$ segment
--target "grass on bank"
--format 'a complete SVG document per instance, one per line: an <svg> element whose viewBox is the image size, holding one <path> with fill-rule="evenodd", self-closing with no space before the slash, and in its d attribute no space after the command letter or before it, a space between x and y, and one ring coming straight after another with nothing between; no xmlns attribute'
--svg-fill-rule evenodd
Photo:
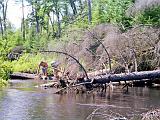
<svg viewBox="0 0 160 120"><path fill-rule="evenodd" d="M54 55L40 54L31 54L27 53L25 54L24 54L17 60L11 62L8 64L11 64L12 68L12 72L33 73L37 73L38 66L41 61L43 61L47 62L49 66L48 71L49 74L51 74L51 70L52 72L50 64L51 62L52 61L56 59Z"/></svg>

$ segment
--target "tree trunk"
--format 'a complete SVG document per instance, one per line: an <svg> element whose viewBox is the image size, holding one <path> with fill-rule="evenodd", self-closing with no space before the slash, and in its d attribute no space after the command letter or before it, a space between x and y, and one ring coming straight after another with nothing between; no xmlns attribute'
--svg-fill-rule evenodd
<svg viewBox="0 0 160 120"><path fill-rule="evenodd" d="M64 14L65 20L64 18L64 23L67 24L69 19L68 19L70 15L69 14L69 9L67 4L65 4L64 7Z"/></svg>
<svg viewBox="0 0 160 120"><path fill-rule="evenodd" d="M57 5L56 10L57 22L58 25L57 36L58 37L62 36L61 35L61 26L60 15L59 10Z"/></svg>
<svg viewBox="0 0 160 120"><path fill-rule="evenodd" d="M18 72L10 74L10 78L13 79L33 79L37 76L35 74L23 73Z"/></svg>
<svg viewBox="0 0 160 120"><path fill-rule="evenodd" d="M2 8L3 18L3 23L4 31L6 31L6 19L5 12L5 8L4 4L2 4Z"/></svg>
<svg viewBox="0 0 160 120"><path fill-rule="evenodd" d="M3 29L2 20L0 16L0 27L2 38L3 40Z"/></svg>
<svg viewBox="0 0 160 120"><path fill-rule="evenodd" d="M88 0L88 20L89 24L91 24L92 18L91 5L91 0Z"/></svg>
<svg viewBox="0 0 160 120"><path fill-rule="evenodd" d="M37 6L38 2L37 4L37 0L35 1L36 7L35 5L36 9L35 7L35 13L36 25L36 33L39 33L40 32L40 28L39 19Z"/></svg>
<svg viewBox="0 0 160 120"><path fill-rule="evenodd" d="M36 33L39 33L40 32L39 25L39 18L37 14L37 10L35 13L36 21Z"/></svg>
<svg viewBox="0 0 160 120"><path fill-rule="evenodd" d="M51 24L52 30L52 36L56 36L55 35L54 22L54 11L52 11L53 15L53 21L49 13L48 14L49 20Z"/></svg>
<svg viewBox="0 0 160 120"><path fill-rule="evenodd" d="M5 38L7 33L6 32L6 16L7 12L8 0L4 3L2 2L0 3L2 7L2 15L3 19L2 17L3 21L3 33L5 34Z"/></svg>
<svg viewBox="0 0 160 120"><path fill-rule="evenodd" d="M120 74L110 74L106 75L98 76L94 78L93 84L96 83L104 84L105 83L109 83L110 81L114 82L125 81L140 80L145 79L149 79L160 78L160 70L155 70L153 71L147 71L135 72L124 74L126 73Z"/></svg>
<svg viewBox="0 0 160 120"><path fill-rule="evenodd" d="M22 0L22 36L24 42L25 40L25 29L24 16L24 0Z"/></svg>
<svg viewBox="0 0 160 120"><path fill-rule="evenodd" d="M70 0L70 4L73 11L73 14L76 15L77 13L76 4L75 6L74 0Z"/></svg>

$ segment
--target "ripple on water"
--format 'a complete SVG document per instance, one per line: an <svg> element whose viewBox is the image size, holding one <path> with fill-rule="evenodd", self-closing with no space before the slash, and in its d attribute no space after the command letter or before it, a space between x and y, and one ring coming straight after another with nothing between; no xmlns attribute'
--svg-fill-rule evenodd
<svg viewBox="0 0 160 120"><path fill-rule="evenodd" d="M129 88L129 93L125 93L120 89L116 89L112 92L101 95L102 94L96 94L93 98L93 94L72 94L72 93L64 95L54 95L52 89L34 88L38 81L32 81L34 80L29 81L23 80L25 81L15 80L10 88L0 91L0 120L76 120L83 120L87 118L94 110L98 109L98 112L109 114L120 114L130 117L136 114L139 114L152 108L160 106L159 98L160 100L160 94L159 90L154 89L142 88ZM94 120L102 120L102 118L96 116Z"/></svg>

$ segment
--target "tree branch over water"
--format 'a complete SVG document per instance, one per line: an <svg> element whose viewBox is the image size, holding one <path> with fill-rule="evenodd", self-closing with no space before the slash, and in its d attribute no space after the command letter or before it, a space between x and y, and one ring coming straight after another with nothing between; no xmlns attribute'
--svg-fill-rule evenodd
<svg viewBox="0 0 160 120"><path fill-rule="evenodd" d="M69 54L65 52L57 51L39 51L42 53L48 52L49 53L54 53L63 54L68 56L75 60L83 70L87 79L89 79L88 74L87 76L87 71L86 70L83 66L76 58Z"/></svg>

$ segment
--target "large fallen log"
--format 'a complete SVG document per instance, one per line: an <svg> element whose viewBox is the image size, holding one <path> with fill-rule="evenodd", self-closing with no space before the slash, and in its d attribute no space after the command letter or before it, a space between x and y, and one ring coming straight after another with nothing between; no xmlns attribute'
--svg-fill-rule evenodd
<svg viewBox="0 0 160 120"><path fill-rule="evenodd" d="M146 79L150 80L148 79L160 78L160 70L156 70L152 71L147 71L135 72L129 73L125 74L127 73L117 74L110 74L98 76L95 77L86 81L82 83L66 87L65 87L61 89L54 93L58 93L66 89L67 88L78 87L76 86L91 84L97 84L95 83L102 84L109 83L110 81L114 82L125 81L142 80Z"/></svg>
<svg viewBox="0 0 160 120"><path fill-rule="evenodd" d="M148 71L134 72L130 73L114 74L108 74L94 77L94 81L92 82L93 84L98 83L102 84L107 83L109 83L111 81L113 82L126 81L138 80L151 79L160 78L160 70L155 70L153 71Z"/></svg>
<svg viewBox="0 0 160 120"><path fill-rule="evenodd" d="M55 92L55 94L60 93L64 90L68 88L76 87L81 85L94 84L99 83L97 84L102 84L109 83L110 81L114 82L125 81L140 80L148 79L149 81L149 79L160 78L160 70L155 70L153 71L147 71L135 72L129 73L125 74L127 73L117 74L109 74L105 75L97 76L91 79L89 79L86 81L82 83L70 86L65 87Z"/></svg>
<svg viewBox="0 0 160 120"><path fill-rule="evenodd" d="M36 75L35 74L23 73L17 72L10 75L11 80L12 79L34 79Z"/></svg>

